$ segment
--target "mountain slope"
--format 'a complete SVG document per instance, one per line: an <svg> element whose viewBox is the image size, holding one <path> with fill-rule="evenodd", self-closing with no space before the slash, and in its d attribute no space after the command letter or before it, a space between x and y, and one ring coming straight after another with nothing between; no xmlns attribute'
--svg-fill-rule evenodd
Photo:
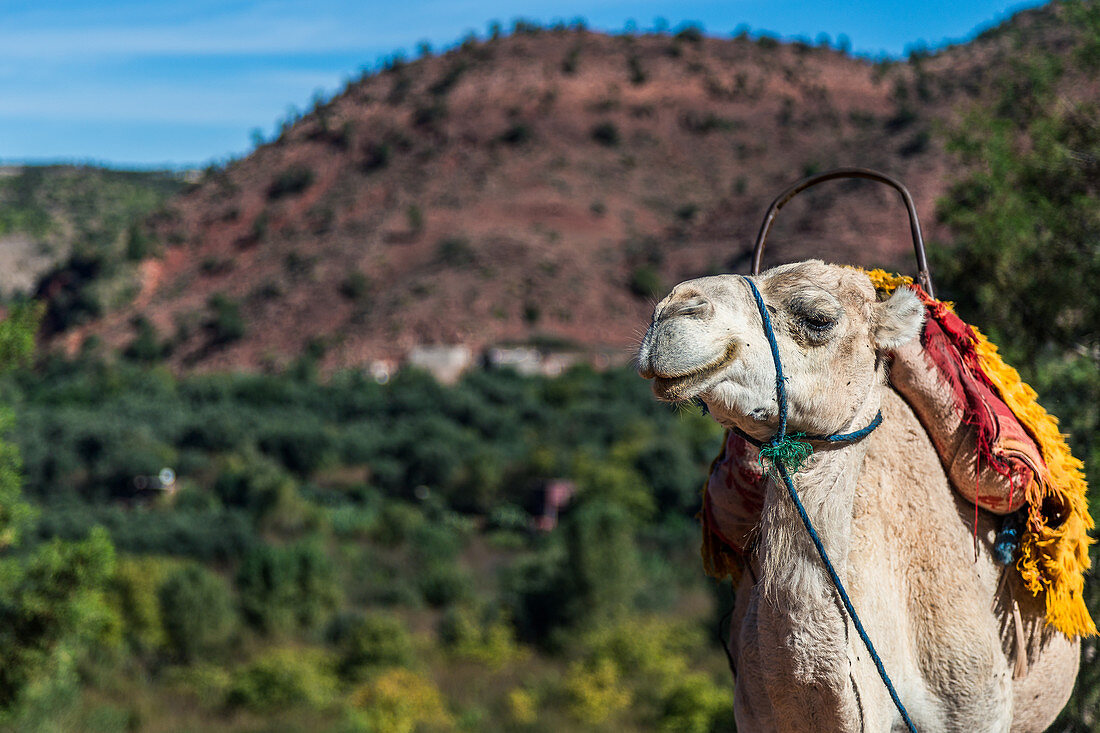
<svg viewBox="0 0 1100 733"><path fill-rule="evenodd" d="M911 187L929 237L941 236L932 214L951 177L951 164L933 128L955 119L957 108L981 98L998 64L1021 53L1021 42L1057 45L1067 31L1052 7L1022 15L976 42L902 64L873 64L829 49L745 38L715 39L687 31L676 36L613 37L577 29L541 30L524 26L511 36L464 44L444 55L392 67L364 77L244 159L215 171L150 222L151 233L166 246L162 257L143 263L140 290L131 304L89 325L67 330L60 342L74 352L90 334L121 347L140 335L180 369L277 368L309 352L328 369L400 357L417 344L465 344L475 349L501 342L553 341L626 354L663 289L682 278L743 267L763 210L778 190L806 173L840 165L863 165L894 174ZM866 183L835 183L806 194L782 212L766 258L770 263L815 256L835 261L911 268L908 226L895 193Z"/></svg>

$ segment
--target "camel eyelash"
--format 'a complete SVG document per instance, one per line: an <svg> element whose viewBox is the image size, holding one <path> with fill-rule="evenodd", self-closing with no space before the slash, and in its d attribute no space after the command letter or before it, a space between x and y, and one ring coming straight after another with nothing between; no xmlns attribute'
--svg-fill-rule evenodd
<svg viewBox="0 0 1100 733"><path fill-rule="evenodd" d="M837 323L837 319L831 316L821 313L798 314L800 321L808 328L817 332L822 333L832 329Z"/></svg>

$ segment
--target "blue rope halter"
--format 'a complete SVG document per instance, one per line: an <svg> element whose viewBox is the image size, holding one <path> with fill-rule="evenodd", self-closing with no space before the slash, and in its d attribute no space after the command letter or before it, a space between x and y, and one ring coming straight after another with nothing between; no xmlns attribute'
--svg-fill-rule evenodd
<svg viewBox="0 0 1100 733"><path fill-rule="evenodd" d="M846 434L822 435L807 435L803 433L787 434L787 415L788 409L784 375L777 342L766 306L756 286L750 278L744 277L754 296L770 346L776 370L776 389L779 411L779 429L769 441L759 441L736 429L738 434L759 448L762 459L766 458L782 480L795 507L859 635L867 649L896 707L910 732L916 733L916 729L901 701L885 668L858 616L840 578L828 557L826 550L805 509L793 484L790 474L796 472L813 451L807 440L834 442L853 442L866 436L882 423L881 410L865 428Z"/></svg>

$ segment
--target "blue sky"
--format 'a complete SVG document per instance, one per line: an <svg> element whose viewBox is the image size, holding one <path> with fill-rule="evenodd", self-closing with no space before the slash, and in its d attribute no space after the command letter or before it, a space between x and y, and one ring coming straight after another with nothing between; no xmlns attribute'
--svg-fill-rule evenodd
<svg viewBox="0 0 1100 733"><path fill-rule="evenodd" d="M423 39L437 49L452 45L470 31L484 36L489 22L497 19L507 28L517 16L545 22L583 18L594 29L622 31L631 20L642 31L662 19L674 28L685 22L699 22L708 34L725 36L744 23L755 33L771 33L785 38L847 35L856 54L900 56L917 41L933 46L964 39L1022 8L1043 3L993 0L856 0L849 2L774 0L602 0L508 3L497 0L421 0L393 1L313 0L304 3L287 0L0 0L0 162L61 160L104 163L123 167L192 166L247 153L254 129L270 133L292 105L304 109L318 90L328 95L396 49L411 53Z"/></svg>

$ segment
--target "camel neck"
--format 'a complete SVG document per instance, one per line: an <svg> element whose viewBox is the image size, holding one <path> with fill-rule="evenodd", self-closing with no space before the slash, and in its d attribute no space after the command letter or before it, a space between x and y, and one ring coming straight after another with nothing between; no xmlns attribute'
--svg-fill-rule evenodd
<svg viewBox="0 0 1100 733"><path fill-rule="evenodd" d="M769 477L761 520L760 564L763 595L770 601L786 607L789 603L804 606L807 598L824 597L832 605L832 587L814 547L787 493L787 489L778 478ZM858 441L819 446L792 478L807 512L841 578L846 576L855 490L867 449L867 441ZM877 414L881 400L877 390L873 390L852 419L850 429L866 424Z"/></svg>
<svg viewBox="0 0 1100 733"><path fill-rule="evenodd" d="M755 588L757 640L763 647L788 650L760 674L776 715L799 722L791 730L855 730L845 723L861 720L860 705L850 674L852 649L847 617L814 546L781 479L768 478L760 527L759 559L759 582ZM792 478L803 505L842 581L847 579L855 492L869 442L860 441L820 447ZM875 388L852 420L852 426L864 425L879 410L881 395ZM771 690L801 690L796 699L788 695L771 696Z"/></svg>

